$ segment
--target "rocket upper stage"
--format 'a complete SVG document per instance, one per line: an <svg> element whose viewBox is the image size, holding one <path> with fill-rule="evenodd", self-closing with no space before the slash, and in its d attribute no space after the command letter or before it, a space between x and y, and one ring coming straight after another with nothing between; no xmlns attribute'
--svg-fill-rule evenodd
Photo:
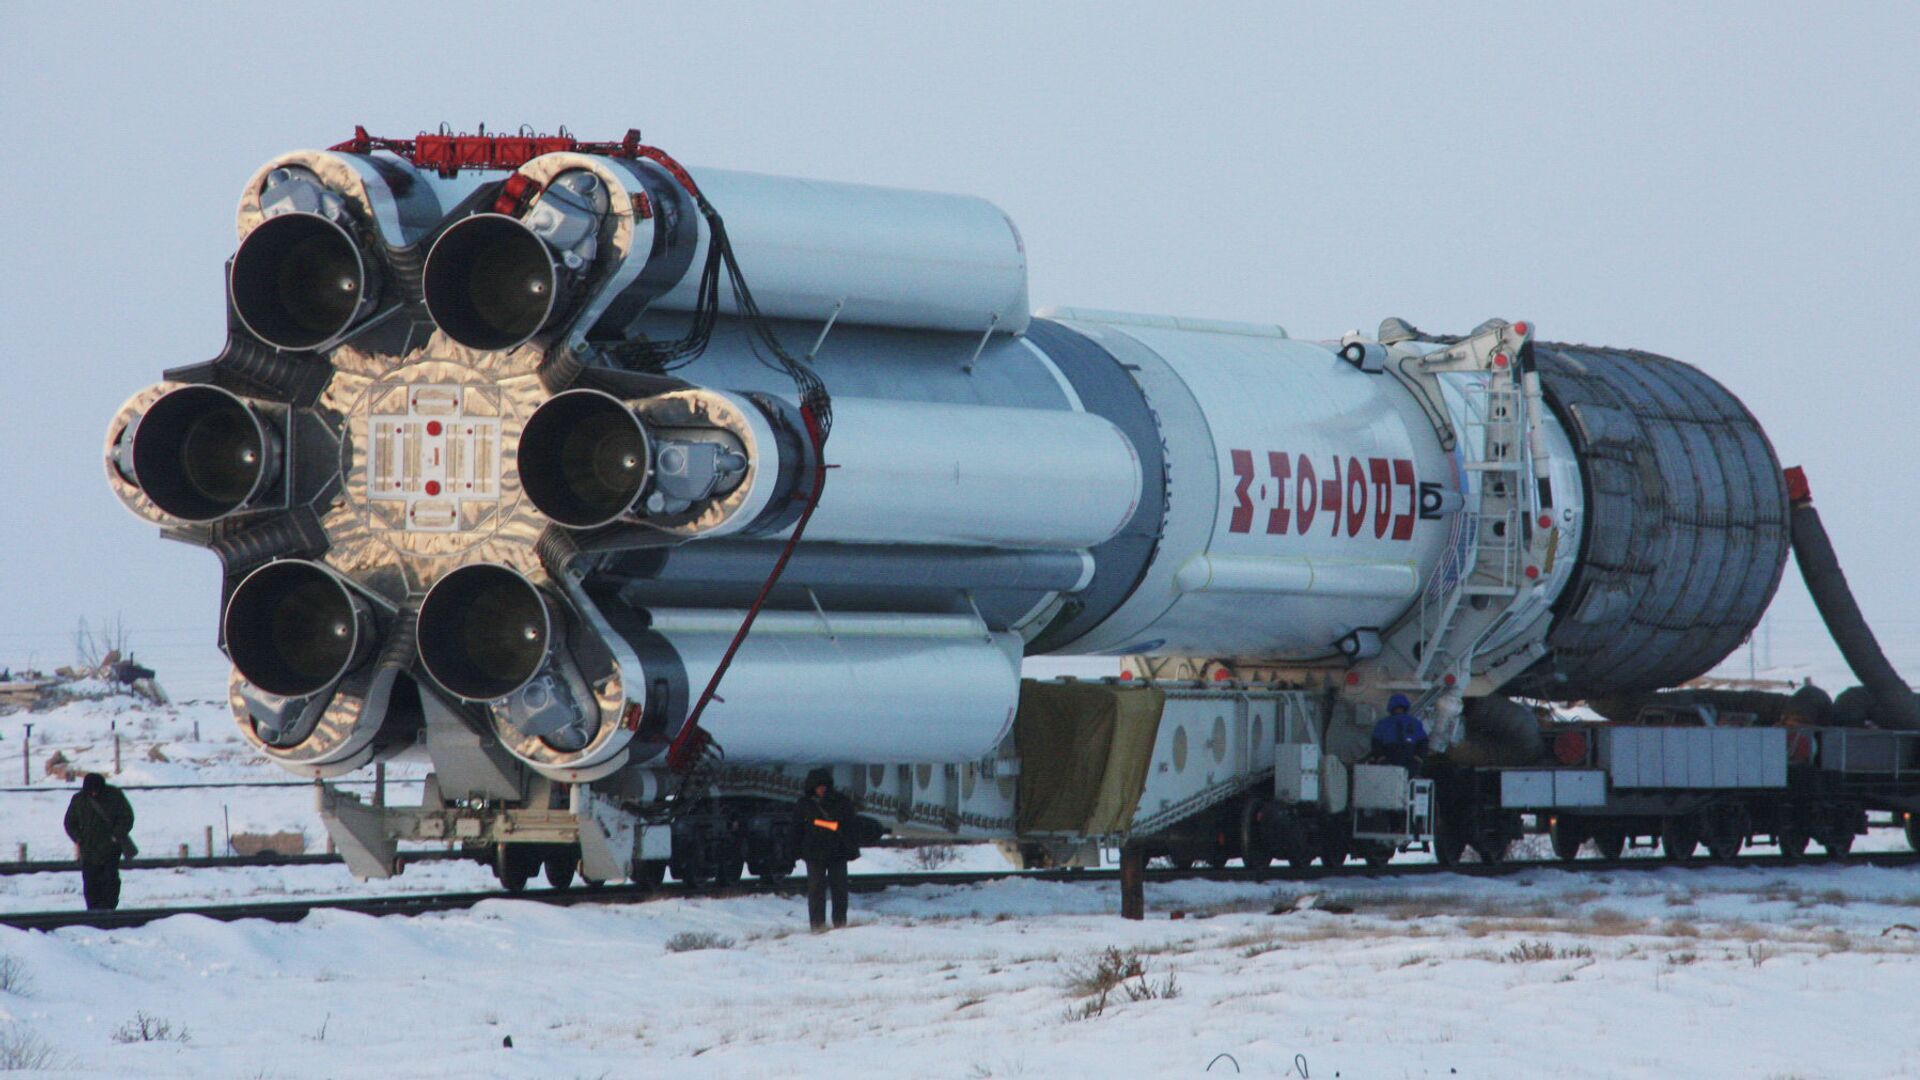
<svg viewBox="0 0 1920 1080"><path fill-rule="evenodd" d="M1376 338L1298 341L1276 327L1028 307L1025 248L1006 214L980 199L693 169L636 143L592 148L567 141L506 169L436 174L390 152L302 151L275 158L244 189L229 280L230 342L222 354L132 398L108 430L107 478L135 514L221 555L236 718L267 754L308 775L326 775L408 747L485 734L520 763L562 780L590 780L659 757L732 647L739 653L703 723L736 761L964 761L991 753L1011 718L1023 653L1087 653L1236 658L1320 673L1360 696L1404 688L1479 695L1510 687L1551 698L1645 689L1698 675L1738 643L1764 610L1784 563L1786 507L1770 446L1736 398L1690 367L1647 354L1547 345L1524 323L1491 322L1464 338L1425 337L1391 319Z"/></svg>

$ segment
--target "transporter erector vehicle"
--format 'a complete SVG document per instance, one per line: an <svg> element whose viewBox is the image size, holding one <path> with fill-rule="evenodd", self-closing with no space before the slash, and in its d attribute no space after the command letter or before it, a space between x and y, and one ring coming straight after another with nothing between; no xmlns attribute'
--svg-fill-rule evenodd
<svg viewBox="0 0 1920 1080"><path fill-rule="evenodd" d="M1026 861L1078 859L1101 844L1192 860L1383 859L1410 842L1495 856L1531 811L1591 798L1592 768L1545 770L1546 796L1449 814L1435 778L1365 761L1369 730L1389 694L1407 693L1457 767L1541 765L1544 742L1526 700L1628 699L1700 676L1747 637L1773 596L1789 546L1789 495L1768 439L1736 397L1692 367L1648 353L1549 343L1528 322L1491 320L1464 337L1430 337L1398 319L1333 341L1295 340L1282 327L1029 305L1024 242L1010 218L985 200L682 166L632 133L618 144L542 135L375 138L360 130L349 143L273 157L242 188L227 290L227 347L131 398L107 433L106 477L129 510L223 562L221 645L233 662L230 703L245 738L292 773L323 781L402 754L432 763L420 806L374 805L322 784L322 818L356 875L395 873L398 841L457 841L492 860L510 888L544 867L551 879L719 880L791 870L784 814L808 768L825 763L864 810L902 837L999 840ZM1127 679L1022 681L1024 656L1124 656Z"/></svg>

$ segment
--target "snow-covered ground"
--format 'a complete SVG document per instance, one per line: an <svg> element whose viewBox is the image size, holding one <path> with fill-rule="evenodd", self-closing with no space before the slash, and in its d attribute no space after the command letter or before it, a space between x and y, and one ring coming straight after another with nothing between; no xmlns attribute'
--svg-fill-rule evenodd
<svg viewBox="0 0 1920 1080"><path fill-rule="evenodd" d="M0 994L0 1034L46 1049L71 1075L109 1077L780 1077L1197 1076L1212 1072L1277 1077L1882 1077L1920 1074L1920 1035L1902 1008L1920 971L1920 888L1912 871L1807 867L1784 871L1722 869L1590 877L1545 870L1488 882L1451 876L1341 886L1331 896L1354 913L1266 913L1296 889L1195 882L1149 888L1155 917L1136 924L1115 919L1112 886L1022 881L896 890L855 900L854 926L822 937L804 933L801 901L775 897L558 908L501 899L461 913L402 920L322 912L295 926L178 917L132 931L0 932L0 946L21 984ZM1102 997L1085 984L1108 948L1144 966ZM727 947L674 952L669 943L683 934L717 934ZM142 1014L185 1038L129 1042Z"/></svg>
<svg viewBox="0 0 1920 1080"><path fill-rule="evenodd" d="M294 926L178 917L133 930L0 931L0 1064L41 1053L65 1075L111 1077L399 1077L1104 1076L1249 1075L1334 1077L1920 1077L1920 1036L1900 1009L1920 973L1920 871L1807 866L1785 869L1665 870L1597 877L1542 870L1491 881L1453 876L1341 883L1323 894L1354 912L1267 914L1303 887L1195 882L1149 887L1150 920L1121 922L1113 885L1019 881L895 890L856 898L852 929L809 936L800 900L773 896L558 909L512 899L413 920L322 912ZM307 787L139 790L139 785L290 780L240 743L217 688L174 687L181 704L157 710L122 697L0 719L0 786L18 785L24 722L32 721L31 792L0 792L0 856L65 857L60 818L70 788L41 771L55 750L83 769L111 770L116 728L145 853L201 852L210 826L219 851L229 831L304 831L317 849L324 841ZM491 874L471 862L418 863L393 881L355 883L341 866L128 872L125 905L490 888ZM0 877L0 911L79 906L77 874ZM1110 948L1145 968L1106 993L1085 993L1087 976ZM1762 663L1755 674L1847 686L1841 672ZM727 947L675 952L668 943L683 934L717 934ZM906 869L909 852L873 851L857 870ZM1003 866L992 848L970 848L955 869ZM1899 834L1882 830L1862 847L1905 847ZM1728 678L1747 675L1744 653L1720 669ZM396 784L421 770L395 765Z"/></svg>

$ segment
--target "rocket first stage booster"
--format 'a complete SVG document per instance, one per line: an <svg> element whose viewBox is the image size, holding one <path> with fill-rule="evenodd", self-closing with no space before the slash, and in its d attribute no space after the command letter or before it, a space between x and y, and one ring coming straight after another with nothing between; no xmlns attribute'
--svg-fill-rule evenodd
<svg viewBox="0 0 1920 1080"><path fill-rule="evenodd" d="M213 548L225 566L221 644L233 662L232 703L246 736L291 770L318 778L423 744L449 796L506 793L519 766L574 783L660 760L732 656L698 723L734 762L961 762L990 755L1010 727L1023 655L1080 654L1214 660L1297 672L1365 705L1403 691L1432 706L1444 743L1466 699L1500 693L1569 700L1667 687L1706 671L1749 634L1777 586L1788 544L1788 505L1772 447L1737 398L1690 366L1646 353L1546 343L1527 322L1490 321L1463 338L1427 336L1398 320L1333 341L1297 341L1280 328L1072 309L1029 313L1023 240L1007 216L984 200L694 168L637 142L441 137L394 144L363 137L337 148L276 156L244 186L228 279L229 343L216 360L176 370L126 403L107 433L107 477L124 504L171 536Z"/></svg>

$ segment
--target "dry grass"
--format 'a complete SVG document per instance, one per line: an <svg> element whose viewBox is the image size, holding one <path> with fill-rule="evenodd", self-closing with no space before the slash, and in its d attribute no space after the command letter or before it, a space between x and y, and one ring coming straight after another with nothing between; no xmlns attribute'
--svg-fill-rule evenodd
<svg viewBox="0 0 1920 1080"><path fill-rule="evenodd" d="M735 943L733 939L713 932L699 931L682 931L671 936L665 943L666 952L675 953L732 948Z"/></svg>
<svg viewBox="0 0 1920 1080"><path fill-rule="evenodd" d="M1584 946L1556 946L1548 941L1519 942L1501 957L1502 961L1509 963L1526 963L1570 959L1590 959L1594 956L1591 948Z"/></svg>

